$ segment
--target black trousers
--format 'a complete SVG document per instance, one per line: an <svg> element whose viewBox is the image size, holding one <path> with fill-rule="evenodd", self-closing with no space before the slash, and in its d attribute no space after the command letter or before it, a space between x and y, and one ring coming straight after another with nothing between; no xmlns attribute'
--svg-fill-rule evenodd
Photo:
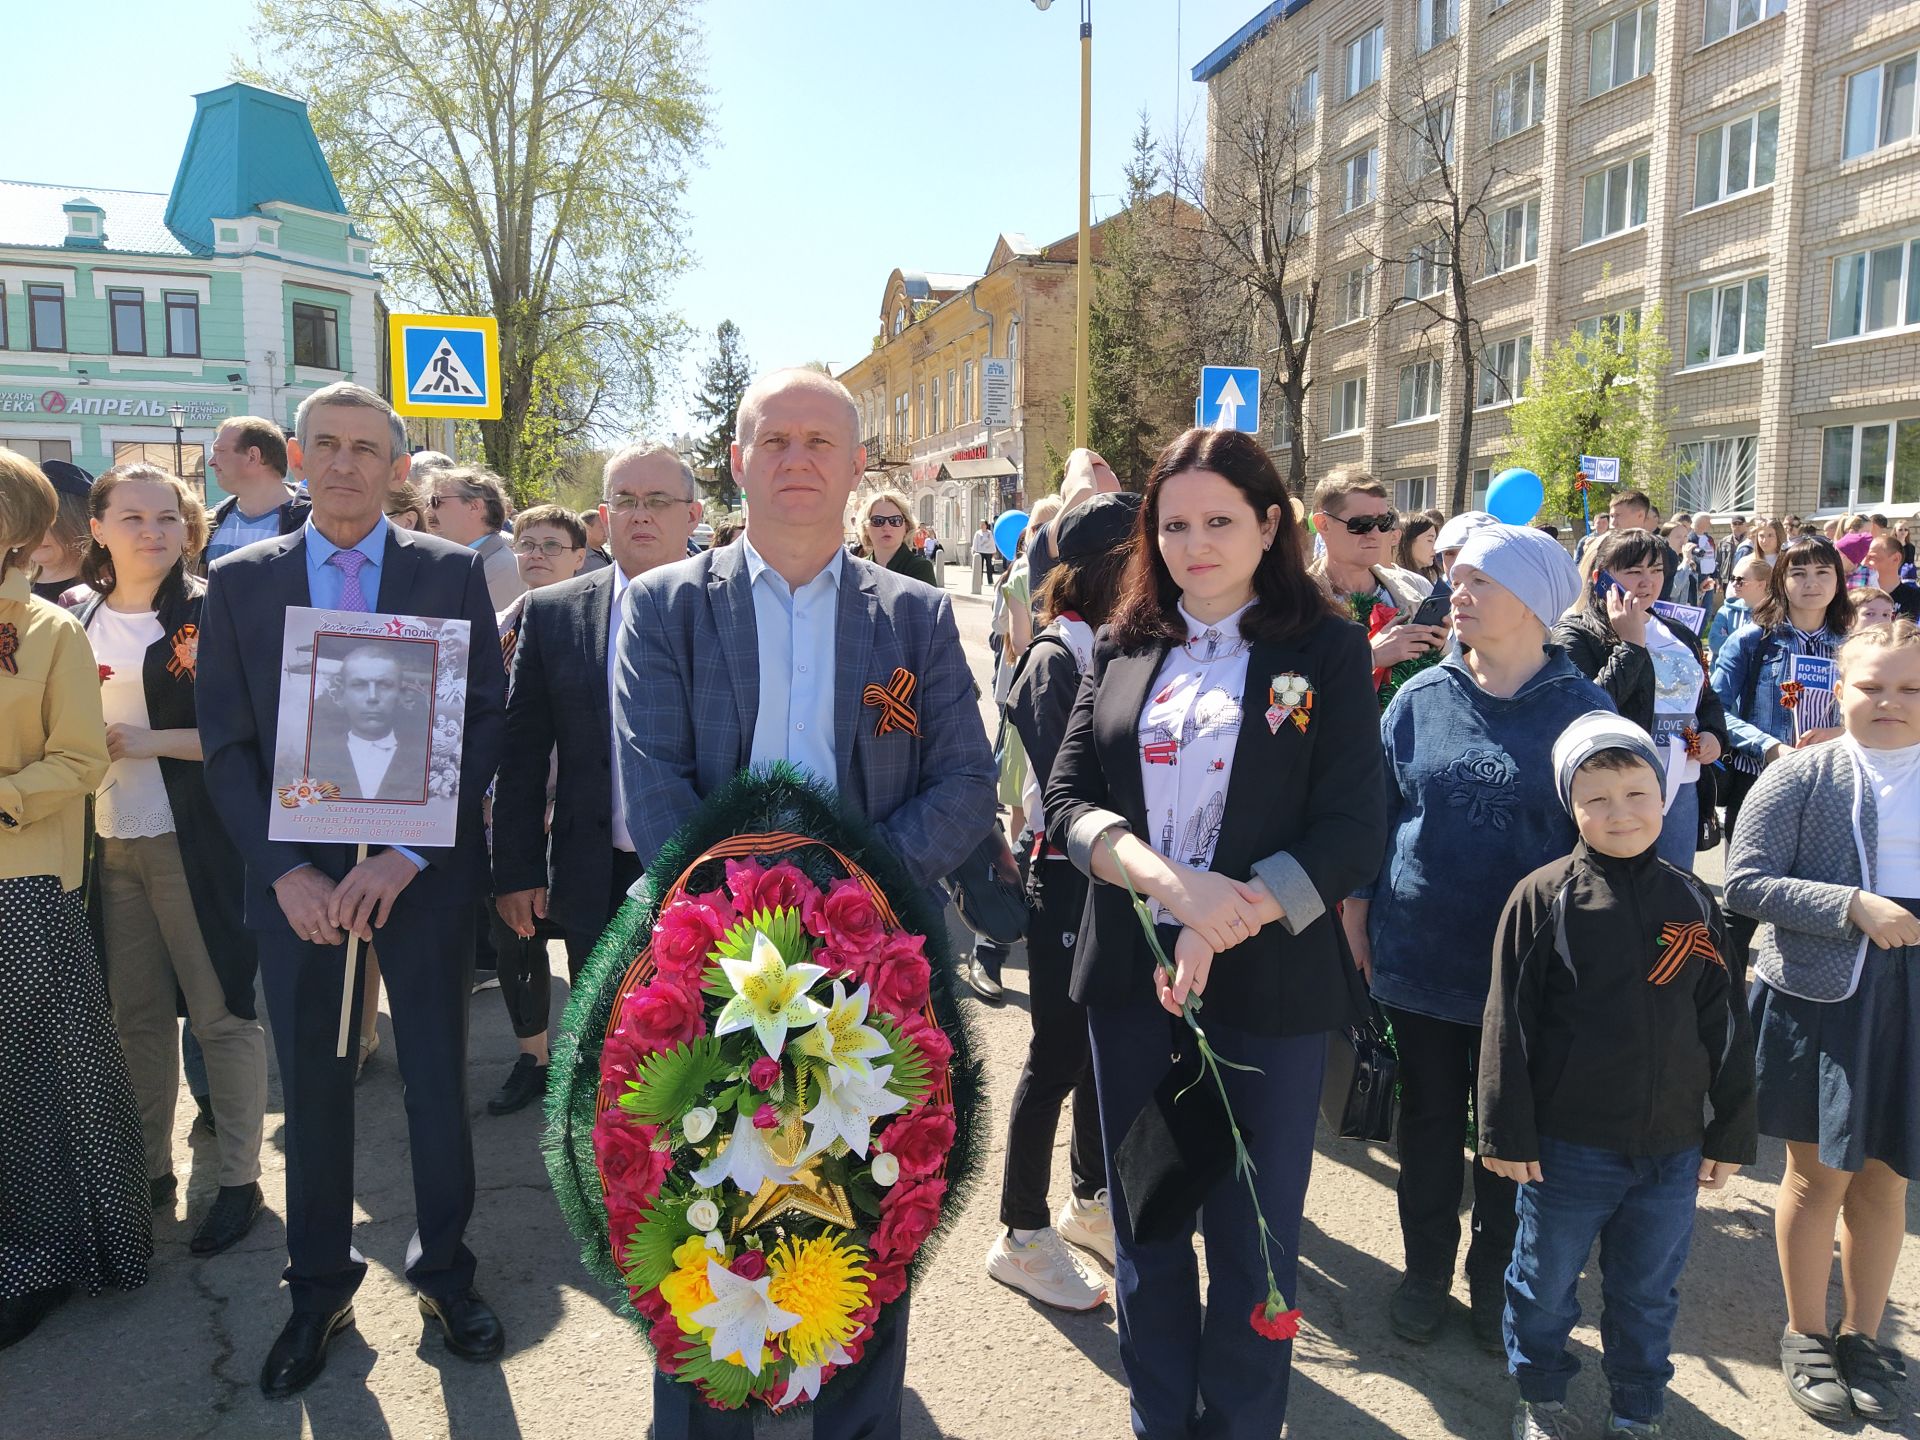
<svg viewBox="0 0 1920 1440"><path fill-rule="evenodd" d="M1517 1185L1494 1174L1466 1154L1470 1102L1477 1085L1481 1028L1382 1006L1392 1026L1399 1059L1401 1090L1397 1197L1407 1273L1450 1284L1458 1258L1464 1166L1472 1165L1471 1237L1465 1271L1472 1287L1500 1287L1512 1254L1516 1229Z"/></svg>
<svg viewBox="0 0 1920 1440"><path fill-rule="evenodd" d="M612 852L612 875L605 908L597 921L588 927L563 926L565 944L571 981L576 980L607 925L625 903L628 891L644 872L644 867L636 853L615 848Z"/></svg>
<svg viewBox="0 0 1920 1440"><path fill-rule="evenodd" d="M1032 1035L1027 1056L1012 1099L1000 1218L1011 1229L1034 1230L1051 1224L1048 1197L1054 1140L1062 1104L1072 1095L1070 1166L1073 1193L1082 1200L1091 1199L1106 1185L1106 1157L1101 1135L1086 1011L1069 996L1071 969L1088 886L1087 878L1063 858L1035 861L1037 905L1030 907L1027 943Z"/></svg>
<svg viewBox="0 0 1920 1440"><path fill-rule="evenodd" d="M548 941L563 938L564 932L546 920L536 920L533 938L520 938L501 918L492 906L489 923L500 989L516 1038L529 1039L546 1033L551 1005L551 972L548 954ZM577 968L570 963L570 971L577 974Z"/></svg>
<svg viewBox="0 0 1920 1440"><path fill-rule="evenodd" d="M467 1100L467 1038L474 949L474 910L470 904L438 909L407 906L403 897L377 935L383 980L389 1000L407 1118L417 1228L408 1248L404 1272L416 1289L441 1300L460 1296L471 1286L476 1261L462 1239L474 1205L475 1178ZM367 1268L351 1241L354 1188L354 1054L335 1056L346 946L320 946L301 940L280 920L259 934L260 971L282 1084L285 1111L287 1279L295 1311L328 1313L348 1303ZM351 1035L356 1034L365 989L355 984Z"/></svg>

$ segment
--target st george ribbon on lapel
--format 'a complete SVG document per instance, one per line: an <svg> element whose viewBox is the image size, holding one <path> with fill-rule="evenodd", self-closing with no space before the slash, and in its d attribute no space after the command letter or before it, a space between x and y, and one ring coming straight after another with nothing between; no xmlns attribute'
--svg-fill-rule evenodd
<svg viewBox="0 0 1920 1440"><path fill-rule="evenodd" d="M880 714L875 731L876 739L898 729L918 738L917 715L910 702L918 682L911 672L902 667L895 669L889 682L884 686L876 683L867 685L863 692L863 703L879 708Z"/></svg>

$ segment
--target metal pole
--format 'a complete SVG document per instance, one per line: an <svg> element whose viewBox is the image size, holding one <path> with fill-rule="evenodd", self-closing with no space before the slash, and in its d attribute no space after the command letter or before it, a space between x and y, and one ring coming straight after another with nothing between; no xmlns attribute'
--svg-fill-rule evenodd
<svg viewBox="0 0 1920 1440"><path fill-rule="evenodd" d="M175 438L175 475L184 479L183 462L183 428L176 424L174 428Z"/></svg>
<svg viewBox="0 0 1920 1440"><path fill-rule="evenodd" d="M1091 106L1092 64L1091 0L1083 0L1080 30L1081 59L1080 200L1078 250L1077 344L1073 435L1075 449L1087 445L1089 413L1090 369L1090 313L1092 280L1090 266Z"/></svg>

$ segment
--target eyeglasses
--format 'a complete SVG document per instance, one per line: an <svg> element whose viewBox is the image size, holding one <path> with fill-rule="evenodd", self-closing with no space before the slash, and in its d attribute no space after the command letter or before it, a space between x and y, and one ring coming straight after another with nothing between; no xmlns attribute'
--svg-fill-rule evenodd
<svg viewBox="0 0 1920 1440"><path fill-rule="evenodd" d="M630 515L643 506L652 515L663 515L676 507L693 503L693 496L682 497L660 492L651 492L641 497L625 493L611 497L607 504L613 514Z"/></svg>
<svg viewBox="0 0 1920 1440"><path fill-rule="evenodd" d="M878 514L869 516L868 524L877 526L899 528L904 527L907 523L905 516L895 515L887 516Z"/></svg>
<svg viewBox="0 0 1920 1440"><path fill-rule="evenodd" d="M1399 528L1400 521L1397 513L1390 511L1380 514L1344 518L1332 516L1323 511L1318 513L1320 518L1343 526L1349 535L1364 536L1372 532L1388 533Z"/></svg>
<svg viewBox="0 0 1920 1440"><path fill-rule="evenodd" d="M563 554L578 550L582 547L551 539L539 542L524 539L515 541L511 548L516 555L529 556L537 553L551 559L557 558Z"/></svg>

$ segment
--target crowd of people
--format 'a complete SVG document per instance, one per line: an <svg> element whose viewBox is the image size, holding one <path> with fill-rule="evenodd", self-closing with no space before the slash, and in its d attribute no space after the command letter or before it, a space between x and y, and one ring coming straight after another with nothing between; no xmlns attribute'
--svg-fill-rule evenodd
<svg viewBox="0 0 1920 1440"><path fill-rule="evenodd" d="M732 461L748 515L705 547L697 478L671 447L635 443L608 457L598 508L511 507L497 475L419 451L378 395L343 382L303 402L291 437L252 417L222 425L211 458L227 497L211 514L180 478L142 462L91 475L0 451L0 1180L0 1347L21 1341L71 1293L143 1284L156 1212L174 1208L173 1113L182 1075L216 1144L218 1183L189 1243L215 1256L256 1223L270 1028L285 1110L288 1320L260 1369L266 1395L291 1396L320 1376L366 1266L352 1245L354 1080L380 1047L373 1021L384 989L405 1093L417 1216L404 1273L453 1354L487 1362L506 1344L465 1240L475 1195L465 1043L476 965L494 971L520 1052L487 1111L512 1114L545 1094L552 1019L551 941L577 973L649 861L702 802L747 765L797 765L871 822L914 882L935 891L1005 819L1024 885L1031 1039L1013 1090L989 1276L1066 1311L1114 1302L1136 1436L1277 1436L1285 1414L1292 1350L1261 1327L1271 1285L1292 1305L1328 1043L1378 1006L1397 1053L1401 1280L1384 1302L1394 1332L1424 1344L1447 1328L1464 1239L1470 1333L1515 1379L1517 1440L1580 1434L1571 1394L1577 1279L1598 1244L1609 1433L1659 1434L1696 1198L1756 1159L1760 1134L1786 1144L1775 1222L1785 1310L1779 1361L1792 1402L1829 1423L1901 1415L1904 1362L1880 1339L1920 1137L1920 609L1907 521L1735 519L1727 536L1624 491L1577 545L1479 513L1399 515L1381 481L1349 469L1295 498L1253 437L1189 430L1129 489L1097 455L1078 450L996 578L990 524L969 545L994 585L992 694L1007 723L989 744L931 536L890 488L864 494L856 409L836 381L794 369L761 377L742 400ZM465 620L470 626L455 843L363 850L272 838L284 613L295 607ZM1184 1019L1200 999L1250 1173L1183 1159L1165 1188L1123 1185L1130 1136L1169 1105ZM821 1440L899 1434L906 1303L817 1407ZM752 1433L662 1374L653 1401L659 1440ZM348 656L329 693L347 716L410 704L403 680L353 670ZM863 690L902 670L916 679L912 727L862 725ZM348 936L370 947L346 1048L335 1045ZM963 964L976 993L999 999L1006 942L985 937ZM346 762L377 796L393 747L370 727ZM1070 1194L1049 1197L1054 1134L1068 1112ZM1697 853L1726 845L1723 897L1692 874ZM1836 1228L1846 1308L1826 1308Z"/></svg>

